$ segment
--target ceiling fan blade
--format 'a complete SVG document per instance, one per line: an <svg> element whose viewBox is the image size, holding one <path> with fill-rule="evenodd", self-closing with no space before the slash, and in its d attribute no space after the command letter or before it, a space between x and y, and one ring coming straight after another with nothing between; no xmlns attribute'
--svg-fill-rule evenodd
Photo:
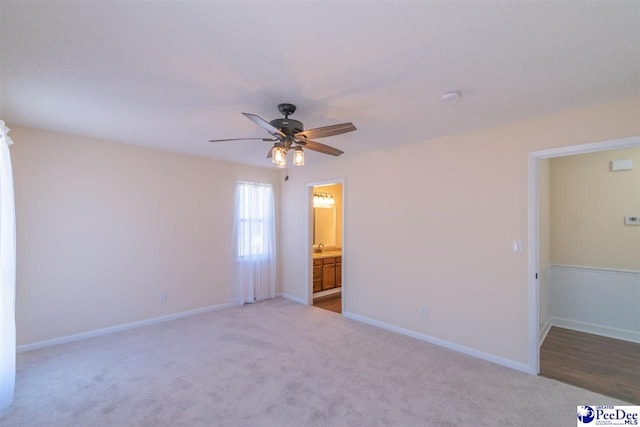
<svg viewBox="0 0 640 427"><path fill-rule="evenodd" d="M234 141L253 140L271 141L275 141L278 139L260 138L232 138L230 139L222 139L210 140L207 142L219 142Z"/></svg>
<svg viewBox="0 0 640 427"><path fill-rule="evenodd" d="M328 126L307 130L302 131L295 134L294 137L298 139L313 139L320 138L337 135L357 130L357 128L351 123L344 123Z"/></svg>
<svg viewBox="0 0 640 427"><path fill-rule="evenodd" d="M304 147L304 148L322 153L331 155L338 156L344 153L344 152L338 149L324 144L309 140L303 140L298 143Z"/></svg>
<svg viewBox="0 0 640 427"><path fill-rule="evenodd" d="M246 117L269 132L272 136L277 137L285 137L286 135L281 131L273 126L268 122L264 120L258 116L254 114L246 113L241 113Z"/></svg>

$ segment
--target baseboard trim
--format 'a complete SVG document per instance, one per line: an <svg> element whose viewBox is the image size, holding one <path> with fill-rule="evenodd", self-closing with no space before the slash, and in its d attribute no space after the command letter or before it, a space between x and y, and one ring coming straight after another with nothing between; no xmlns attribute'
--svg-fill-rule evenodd
<svg viewBox="0 0 640 427"><path fill-rule="evenodd" d="M308 305L308 303L302 298L297 297L289 294L283 293L282 292L281 296L286 299L290 300L294 302L306 305Z"/></svg>
<svg viewBox="0 0 640 427"><path fill-rule="evenodd" d="M550 325L563 328L592 334L607 337L636 343L640 343L640 332L598 325L590 323L555 317L550 317Z"/></svg>
<svg viewBox="0 0 640 427"><path fill-rule="evenodd" d="M19 346L15 349L19 353L77 341L123 331L183 318L209 312L216 311L235 306L237 304L229 303L222 304L204 307L192 310L175 313L168 315L132 322L86 332L61 337Z"/></svg>
<svg viewBox="0 0 640 427"><path fill-rule="evenodd" d="M386 323L348 312L343 312L344 317L397 333L424 341L445 348L464 354L516 370L527 373L531 372L528 365L480 351L475 349L453 343L437 338Z"/></svg>
<svg viewBox="0 0 640 427"><path fill-rule="evenodd" d="M542 345L552 326L551 319L547 318L540 330L539 337L539 347L542 346Z"/></svg>

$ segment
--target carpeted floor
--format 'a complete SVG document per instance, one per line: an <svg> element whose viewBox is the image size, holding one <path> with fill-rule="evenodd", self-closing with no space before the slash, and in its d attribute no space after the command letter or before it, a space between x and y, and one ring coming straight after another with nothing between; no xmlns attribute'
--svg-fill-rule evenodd
<svg viewBox="0 0 640 427"><path fill-rule="evenodd" d="M531 376L413 339L350 320L324 310L277 299L257 304L233 308L35 351L19 354L15 404L10 412L0 420L0 426L495 426L575 426L577 404L625 404L620 401L541 377Z"/></svg>

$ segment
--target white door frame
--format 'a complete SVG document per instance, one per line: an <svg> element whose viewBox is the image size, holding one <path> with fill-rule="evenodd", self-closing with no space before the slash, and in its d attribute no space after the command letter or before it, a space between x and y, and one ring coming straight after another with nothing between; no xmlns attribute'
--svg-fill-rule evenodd
<svg viewBox="0 0 640 427"><path fill-rule="evenodd" d="M539 374L540 368L539 315L540 305L538 280L535 275L539 272L539 202L538 195L539 161L543 159L596 152L627 148L640 146L640 135L619 139L536 151L529 153L529 211L528 234L529 266L528 270L529 278L529 372L535 375Z"/></svg>
<svg viewBox="0 0 640 427"><path fill-rule="evenodd" d="M342 249L342 267L345 263L345 253L344 249L345 233L345 178L337 178L328 180L307 183L307 215L308 219L307 234L307 239L306 243L308 252L307 257L307 273L306 300L308 305L313 305L313 223L314 219L313 202L313 187L322 185L341 184L342 188L342 201L341 199L342 208L341 212L342 218L342 232L340 246ZM344 268L343 266L342 277L342 296L341 300L342 308L344 314L345 299L344 284Z"/></svg>

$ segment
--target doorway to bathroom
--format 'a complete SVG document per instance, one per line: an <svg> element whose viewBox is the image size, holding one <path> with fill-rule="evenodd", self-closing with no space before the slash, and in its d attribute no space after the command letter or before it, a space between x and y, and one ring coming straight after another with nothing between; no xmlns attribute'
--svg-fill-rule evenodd
<svg viewBox="0 0 640 427"><path fill-rule="evenodd" d="M311 302L316 307L338 313L342 313L343 305L343 284L342 280L343 260L343 182L336 181L324 183L313 184L310 191L313 202L312 217L310 223L312 239L311 252L311 267L312 273L310 286Z"/></svg>

